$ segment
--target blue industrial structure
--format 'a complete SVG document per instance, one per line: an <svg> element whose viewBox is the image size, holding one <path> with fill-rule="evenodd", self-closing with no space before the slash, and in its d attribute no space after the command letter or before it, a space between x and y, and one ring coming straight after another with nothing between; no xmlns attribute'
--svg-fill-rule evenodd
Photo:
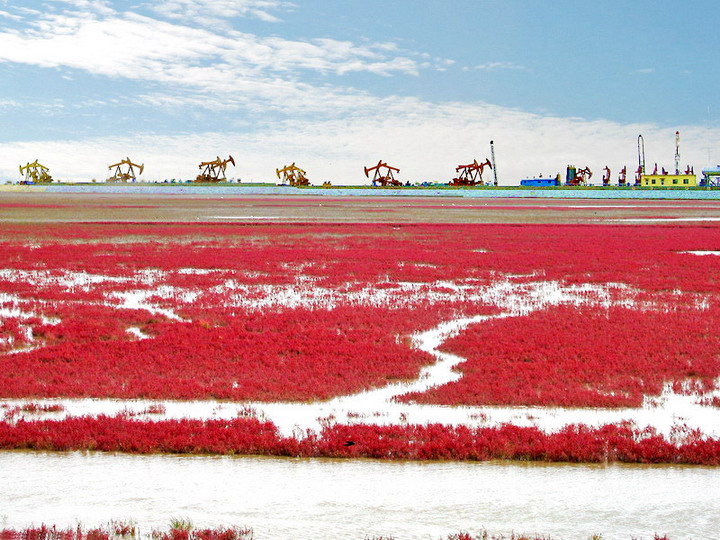
<svg viewBox="0 0 720 540"><path fill-rule="evenodd" d="M556 177L554 178L538 178L524 179L520 181L521 186L547 187L548 186L560 186L561 184L560 179Z"/></svg>
<svg viewBox="0 0 720 540"><path fill-rule="evenodd" d="M703 177L700 184L702 186L716 186L720 185L720 165L716 166L718 167L708 168L702 170Z"/></svg>

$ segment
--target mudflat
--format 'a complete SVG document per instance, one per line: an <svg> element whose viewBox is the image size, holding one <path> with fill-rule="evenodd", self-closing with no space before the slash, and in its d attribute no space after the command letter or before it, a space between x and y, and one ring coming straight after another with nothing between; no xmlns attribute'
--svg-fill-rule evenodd
<svg viewBox="0 0 720 540"><path fill-rule="evenodd" d="M510 198L471 200L458 197L361 197L345 196L321 197L284 195L280 196L209 194L158 194L22 192L5 192L0 194L0 222L204 222L215 223L244 222L409 223L521 223L576 224L580 223L629 224L651 223L681 225L702 222L720 221L720 201L656 200L601 200Z"/></svg>

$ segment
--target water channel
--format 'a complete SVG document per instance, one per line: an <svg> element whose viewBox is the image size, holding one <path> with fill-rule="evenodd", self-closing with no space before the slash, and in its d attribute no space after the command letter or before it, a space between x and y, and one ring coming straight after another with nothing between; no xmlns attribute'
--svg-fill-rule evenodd
<svg viewBox="0 0 720 540"><path fill-rule="evenodd" d="M385 462L369 460L349 460L190 456L138 456L121 454L1 452L0 461L0 527L18 528L42 524L98 526L113 520L134 520L143 536L153 528L167 528L172 518L190 519L198 528L233 525L252 527L255 539L361 539L382 535L402 539L437 539L462 530L477 534L483 528L492 533L538 533L566 539L586 539L597 533L605 539L652 538L655 533L667 534L673 539L717 539L720 528L720 469L708 467L431 462Z"/></svg>
<svg viewBox="0 0 720 540"><path fill-rule="evenodd" d="M656 532L674 539L720 539L720 468L702 467L433 462L429 463L207 456L136 456L119 454L0 452L0 527L21 528L42 523L70 526L96 527L114 520L134 520L144 535L154 528L167 528L171 518L190 519L197 527L244 526L253 528L256 539L362 539L380 535L403 539L438 539L459 531L545 534L557 539L586 539L597 533L605 539L652 538ZM425 369L411 386L394 385L317 404L249 404L290 435L295 427L314 427L319 418L332 414L345 422L350 413L363 413L372 422L398 423L400 416L417 423L433 422L473 425L473 415L493 421L537 425L550 431L570 422L592 425L628 420L667 432L674 424L687 424L717 437L719 413L716 408L702 407L688 397L667 393L642 408L623 410L539 410L426 407L391 402L393 396L443 383L458 375L451 368L464 359L439 351L440 344L453 333L486 317L453 321L416 336L416 347L435 356L437 363ZM605 289L571 288L549 283L517 285L501 283L479 292L511 314L560 303L607 302L616 296L631 301L631 294L618 286ZM238 410L224 403L164 403L167 417L236 417ZM132 407L145 408L149 404L111 400L61 400L66 415L113 413Z"/></svg>

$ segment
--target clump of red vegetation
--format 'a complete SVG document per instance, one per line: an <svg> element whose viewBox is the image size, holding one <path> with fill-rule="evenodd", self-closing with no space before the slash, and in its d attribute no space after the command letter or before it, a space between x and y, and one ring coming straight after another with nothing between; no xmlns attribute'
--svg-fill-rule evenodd
<svg viewBox="0 0 720 540"><path fill-rule="evenodd" d="M228 280L257 286L294 285L299 276L312 286L349 294L367 289L393 289L396 283L443 281L488 284L499 275L515 275L514 281L553 280L574 283L622 282L646 291L640 299L655 296L673 303L673 290L716 296L718 258L687 255L680 251L718 248L716 227L509 226L505 225L316 225L286 226L129 224L81 226L53 225L42 228L3 226L0 237L0 268L46 273L40 284L0 274L0 290L17 298L16 303L32 316L4 319L1 326L0 387L3 397L101 397L167 399L303 400L323 399L384 384L389 380L413 378L432 358L409 347L408 335L454 316L489 312L488 307L461 301L413 301L387 306L349 304L288 308L278 304L259 311L228 305ZM658 393L662 380L694 379L703 391L720 372L712 357L718 342L708 330L719 318L712 301L704 312L674 307L667 312L593 308L558 307L519 318L492 321L473 327L447 344L446 349L467 356L463 380L412 399L430 403L523 404L585 406L639 405L643 393ZM183 320L173 320L160 313L122 307L114 295L144 290L155 307L176 312ZM81 272L103 276L104 280L78 285L61 283L65 272ZM169 297L152 291L164 285L179 291ZM137 339L127 332L139 328L149 339ZM149 285L142 277L146 271L157 271ZM194 301L182 300L185 291L198 295ZM657 351L668 349L669 360Z"/></svg>
<svg viewBox="0 0 720 540"><path fill-rule="evenodd" d="M120 538L137 538L135 526L130 525L114 524L110 527L101 527L84 530L81 526L74 528L62 528L44 525L37 527L30 527L23 529L0 529L0 540L116 540ZM252 529L242 527L226 528L182 529L172 527L167 530L153 530L150 536L153 540L251 540L253 536Z"/></svg>
<svg viewBox="0 0 720 540"><path fill-rule="evenodd" d="M508 425L472 428L463 426L429 425L329 425L317 434L311 433L301 438L281 436L272 422L249 418L226 420L175 420L141 421L122 416L74 417L61 420L20 420L13 423L0 421L0 449L25 449L49 451L85 450L137 453L225 454L417 460L467 460L478 461L494 459L563 462L674 463L720 465L720 440L706 437L697 432L679 430L670 441L650 428L640 430L626 424L614 424L595 428L579 425L569 426L555 433L547 433L537 428Z"/></svg>
<svg viewBox="0 0 720 540"><path fill-rule="evenodd" d="M23 529L0 529L0 540L108 540L128 536L135 538L134 533L122 534L113 529L98 528L85 530L80 527L63 529L52 526L41 525L40 527L30 527ZM253 530L245 527L235 527L233 528L216 528L194 529L171 528L166 531L158 530L153 530L150 536L151 540L253 540ZM446 540L553 540L550 536L529 535L512 533L508 536L491 534L485 530L476 535L466 532L461 532L447 536ZM394 540L393 536L365 537L365 540ZM652 540L669 540L669 537L655 534Z"/></svg>
<svg viewBox="0 0 720 540"><path fill-rule="evenodd" d="M415 378L423 366L433 361L432 356L409 347L409 340L397 340L398 335L410 335L414 329L435 325L443 313L427 309L398 309L340 306L332 310L299 308L276 313L255 312L213 323L202 320L188 322L158 321L148 324L145 329L155 335L152 339L136 340L128 338L103 339L103 335L111 335L118 319L110 309L103 318L96 317L92 325L73 331L73 316L64 319L65 323L45 330L44 336L50 344L33 350L0 357L0 387L5 397L54 397L59 396L164 399L300 400L323 399L384 385L390 381Z"/></svg>
<svg viewBox="0 0 720 540"><path fill-rule="evenodd" d="M468 359L456 368L464 374L460 380L430 390L422 394L408 394L405 399L425 403L476 405L523 405L581 407L637 407L642 405L644 396L660 394L665 383L674 383L675 389L702 393L712 390L720 373L720 336L713 329L720 318L720 308L714 305L702 310L678 306L668 311L630 309L623 307L581 307L561 305L532 313L526 316L496 319L473 325L459 335L444 342L442 349Z"/></svg>
<svg viewBox="0 0 720 540"><path fill-rule="evenodd" d="M61 404L55 403L45 404L31 403L27 403L20 406L18 410L21 412L30 413L44 413L61 412L65 410L65 407Z"/></svg>

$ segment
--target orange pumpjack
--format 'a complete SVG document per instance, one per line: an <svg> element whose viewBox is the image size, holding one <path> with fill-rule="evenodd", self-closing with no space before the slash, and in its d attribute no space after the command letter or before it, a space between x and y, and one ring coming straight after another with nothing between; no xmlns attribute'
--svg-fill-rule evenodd
<svg viewBox="0 0 720 540"><path fill-rule="evenodd" d="M369 178L369 172L374 171L372 182L373 185L388 186L386 185L397 186L401 186L402 184L399 180L395 179L393 172L399 172L399 169L391 166L381 160L373 167L364 167L365 176Z"/></svg>
<svg viewBox="0 0 720 540"><path fill-rule="evenodd" d="M484 185L482 174L485 167L492 167L490 160L486 158L486 161L482 163L478 163L476 159L472 164L464 165L460 165L456 167L456 173L460 173L457 177L452 179L449 185L456 186L467 186Z"/></svg>

